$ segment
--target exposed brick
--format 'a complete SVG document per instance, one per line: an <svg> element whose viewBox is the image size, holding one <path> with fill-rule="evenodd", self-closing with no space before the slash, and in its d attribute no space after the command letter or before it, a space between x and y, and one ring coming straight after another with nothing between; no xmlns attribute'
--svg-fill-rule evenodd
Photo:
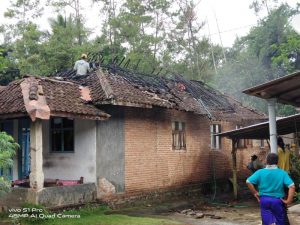
<svg viewBox="0 0 300 225"><path fill-rule="evenodd" d="M211 182L214 178L221 179L232 177L231 162L231 140L226 138L222 138L222 149L218 150L210 150L210 121L207 117L174 110L127 108L125 111L125 189L126 193L145 191L184 185L192 183ZM249 162L251 154L257 153L261 159L265 158L266 150L261 150L257 147L248 146L248 149L239 149L237 155L238 177L243 179L250 174L246 167ZM187 146L186 150L172 150L172 131L171 122L175 120L186 122L186 142ZM234 129L237 125L232 122L220 121L222 131Z"/></svg>

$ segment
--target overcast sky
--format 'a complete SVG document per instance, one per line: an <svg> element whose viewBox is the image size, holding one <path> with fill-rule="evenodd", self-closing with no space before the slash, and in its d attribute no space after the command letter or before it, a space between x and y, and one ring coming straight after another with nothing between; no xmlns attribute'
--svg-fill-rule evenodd
<svg viewBox="0 0 300 225"><path fill-rule="evenodd" d="M248 9L252 0L195 0L196 3L199 3L196 8L197 12L197 17L201 20L207 20L210 29L211 39L214 43L221 44L221 40L224 46L228 47L232 45L236 37L245 35L253 25L255 25L258 18L254 13L252 9ZM91 7L90 0L80 0L84 8L84 16L87 18L86 25L94 31L94 36L98 35L99 25L101 23L98 10L100 9L96 7ZM48 19L54 15L51 7L45 7L44 16L40 19L38 23L43 30L49 29ZM0 0L0 23L5 22L3 15L9 5L9 0ZM300 16L297 16L293 21L294 26L300 33ZM299 0L281 0L281 2L287 2L294 7ZM209 32L208 26L206 25L202 32L202 35L208 36ZM218 22L219 28L221 35L221 39L218 32L216 19Z"/></svg>

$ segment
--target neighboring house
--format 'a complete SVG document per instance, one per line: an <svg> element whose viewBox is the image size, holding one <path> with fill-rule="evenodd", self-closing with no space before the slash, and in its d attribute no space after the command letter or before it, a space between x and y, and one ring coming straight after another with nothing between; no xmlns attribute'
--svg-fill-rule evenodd
<svg viewBox="0 0 300 225"><path fill-rule="evenodd" d="M79 78L68 72L57 74L59 77L35 77L31 76L15 81L0 89L0 109L1 127L13 135L21 146L16 158L11 176L15 179L21 179L30 174L30 186L23 200L39 203L50 206L72 204L88 201L95 198L95 191L101 197L106 188L101 186L104 178L113 185L117 193L124 193L128 195L146 194L159 189L166 190L190 184L211 182L213 178L228 179L231 175L231 140L212 135L221 132L265 120L265 115L252 109L243 106L237 101L221 93L198 81L190 81L176 75L171 78L145 75L114 66L107 68L101 68L85 77ZM253 152L264 155L266 151L261 151L261 143L245 140L239 145L238 166L241 178L247 176L245 168ZM59 179L65 181L77 180L84 176L84 185L63 186L44 188L44 181L51 179Z"/></svg>

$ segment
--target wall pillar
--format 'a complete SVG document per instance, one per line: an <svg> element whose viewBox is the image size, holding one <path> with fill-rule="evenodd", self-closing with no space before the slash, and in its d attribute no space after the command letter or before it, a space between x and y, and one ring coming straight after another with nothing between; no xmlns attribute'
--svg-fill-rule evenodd
<svg viewBox="0 0 300 225"><path fill-rule="evenodd" d="M31 160L30 169L31 171L29 176L30 180L30 187L35 190L39 190L43 188L44 184L43 162L43 149L42 128L42 120L38 119L35 120L37 121L31 122L30 131L30 156Z"/></svg>
<svg viewBox="0 0 300 225"><path fill-rule="evenodd" d="M271 153L276 153L277 155L277 134L276 117L275 107L276 105L276 99L274 98L266 100L268 101L268 105L269 121L269 125L270 141Z"/></svg>

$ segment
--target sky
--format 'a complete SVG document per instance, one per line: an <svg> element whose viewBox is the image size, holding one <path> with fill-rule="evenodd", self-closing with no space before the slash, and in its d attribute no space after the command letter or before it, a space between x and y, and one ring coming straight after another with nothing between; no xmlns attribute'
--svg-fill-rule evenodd
<svg viewBox="0 0 300 225"><path fill-rule="evenodd" d="M200 21L207 21L206 25L202 31L201 35L206 36L210 36L213 43L222 45L225 47L231 47L236 37L240 37L246 35L252 26L256 25L259 17L256 16L253 10L248 7L253 0L195 0L197 16ZM84 9L83 13L86 18L86 23L87 27L94 31L93 36L99 35L99 24L101 24L101 18L99 15L99 7L92 7L90 1L85 0L81 0L81 3ZM53 9L49 7L45 7L44 16L37 22L42 29L49 29L48 19L54 15ZM0 0L0 24L6 21L3 14L5 12L9 5L10 0ZM296 30L300 33L300 15L298 15L292 22ZM294 7L299 0L279 0L279 2L287 2Z"/></svg>

